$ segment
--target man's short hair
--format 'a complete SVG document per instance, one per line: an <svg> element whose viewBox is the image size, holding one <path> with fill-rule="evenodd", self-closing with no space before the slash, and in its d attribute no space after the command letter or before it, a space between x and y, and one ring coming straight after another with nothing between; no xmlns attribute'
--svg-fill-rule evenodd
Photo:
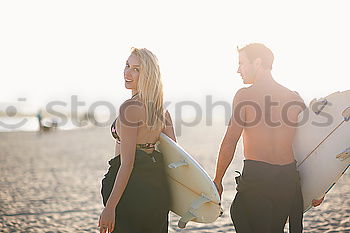
<svg viewBox="0 0 350 233"><path fill-rule="evenodd" d="M263 44L259 43L254 43L246 45L242 48L238 48L238 52L240 52L244 51L246 54L250 62L253 62L255 59L260 58L262 61L262 66L267 69L272 69L272 66L274 58L272 51Z"/></svg>

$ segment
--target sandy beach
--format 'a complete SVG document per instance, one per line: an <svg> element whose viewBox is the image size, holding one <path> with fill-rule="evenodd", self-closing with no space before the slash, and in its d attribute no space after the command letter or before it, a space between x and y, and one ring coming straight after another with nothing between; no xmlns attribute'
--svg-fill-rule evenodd
<svg viewBox="0 0 350 233"><path fill-rule="evenodd" d="M108 168L108 160L113 157L114 142L107 128L99 128L93 128L64 131L58 131L40 134L36 132L0 133L0 232L98 232L97 224L100 212L103 207L100 194L101 181ZM307 212L304 216L304 232L350 232L350 173L348 170L335 186L328 194L322 205ZM224 124L216 123L211 127L199 127L183 128L181 134L178 138L180 144L205 168L209 175L213 178L214 173L216 154L225 129ZM243 157L241 144L239 144L235 158L224 180L225 190L223 196L224 215L215 222L210 224L189 223L186 229L182 230L177 227L178 216L172 213L170 215L170 221L169 232L235 232L229 214L229 208L235 193L234 170L241 170Z"/></svg>

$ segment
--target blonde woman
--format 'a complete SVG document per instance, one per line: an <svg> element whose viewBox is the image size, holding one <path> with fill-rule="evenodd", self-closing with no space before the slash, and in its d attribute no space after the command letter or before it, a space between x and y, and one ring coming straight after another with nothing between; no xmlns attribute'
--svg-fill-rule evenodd
<svg viewBox="0 0 350 233"><path fill-rule="evenodd" d="M155 145L159 138L161 131L176 141L170 115L163 107L163 91L160 71L157 59L153 53L146 49L133 48L127 61L124 72L125 87L131 91L132 97L124 102L119 109L119 115L112 125L111 130L116 140L115 157L109 161L110 167L102 182L102 187L101 191L105 207L100 216L99 222L100 232L135 233L143 232L158 233L164 233L168 231L169 193L165 174L163 168L163 161L162 154L155 149Z"/></svg>

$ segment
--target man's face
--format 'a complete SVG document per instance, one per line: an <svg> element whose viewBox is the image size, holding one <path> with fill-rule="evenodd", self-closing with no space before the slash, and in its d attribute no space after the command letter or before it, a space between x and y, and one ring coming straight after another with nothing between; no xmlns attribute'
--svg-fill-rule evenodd
<svg viewBox="0 0 350 233"><path fill-rule="evenodd" d="M238 73L241 75L244 84L251 84L254 82L256 74L256 69L252 63L248 58L245 52L244 51L240 51L242 52L239 52L239 66L237 72Z"/></svg>

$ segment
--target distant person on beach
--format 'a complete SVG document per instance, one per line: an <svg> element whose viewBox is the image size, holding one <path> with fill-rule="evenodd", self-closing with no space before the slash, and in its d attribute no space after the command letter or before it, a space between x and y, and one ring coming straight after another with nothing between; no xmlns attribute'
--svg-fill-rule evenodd
<svg viewBox="0 0 350 233"><path fill-rule="evenodd" d="M39 128L39 132L41 132L43 128L42 121L42 117L41 110L39 110L36 115L36 116L38 120Z"/></svg>
<svg viewBox="0 0 350 233"><path fill-rule="evenodd" d="M251 84L251 86L238 90L233 100L233 108L232 115L220 148L217 161L214 181L221 195L223 191L222 181L225 173L233 158L237 143L243 133L243 139L245 160L242 175L238 178L237 193L231 207L230 213L235 228L238 233L265 233L284 232L284 227L289 216L290 233L302 232L303 206L303 200L301 191L300 180L295 161L292 146L298 120L298 114L306 107L301 97L295 92L291 91L274 80L271 73L274 56L270 49L262 44L255 43L246 46L238 50L239 54L239 67L237 72L241 75L244 84ZM314 206L319 205L323 199L313 201ZM285 106L290 106L284 113Z"/></svg>
<svg viewBox="0 0 350 233"><path fill-rule="evenodd" d="M57 129L58 125L58 119L54 117L55 118L52 118L51 122L51 126L55 131Z"/></svg>
<svg viewBox="0 0 350 233"><path fill-rule="evenodd" d="M138 232L163 233L168 232L169 192L165 172L163 168L163 158L161 153L154 149L162 131L176 142L174 131L169 112L164 109L163 96L163 89L160 71L157 59L149 50L133 48L125 66L124 73L125 87L131 91L132 96L122 104L119 110L119 115L111 126L111 132L116 140L115 149L115 157L109 161L110 167L102 182L102 187L101 191L105 207L100 216L99 222L100 232L134 233Z"/></svg>

